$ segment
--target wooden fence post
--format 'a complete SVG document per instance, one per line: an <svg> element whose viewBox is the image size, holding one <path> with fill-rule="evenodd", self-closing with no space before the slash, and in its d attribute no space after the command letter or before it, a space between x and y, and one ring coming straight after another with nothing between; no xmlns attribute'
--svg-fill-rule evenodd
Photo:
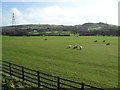
<svg viewBox="0 0 120 90"><path fill-rule="evenodd" d="M38 89L40 86L40 74L39 76L40 72L38 71L37 72L38 83Z"/></svg>
<svg viewBox="0 0 120 90"><path fill-rule="evenodd" d="M22 65L22 81L24 81L24 67Z"/></svg>
<svg viewBox="0 0 120 90"><path fill-rule="evenodd" d="M11 69L11 63L9 61L9 73L11 77L12 73L10 72L12 72Z"/></svg>
<svg viewBox="0 0 120 90"><path fill-rule="evenodd" d="M60 79L61 78L57 77L57 90L61 89L60 88Z"/></svg>
<svg viewBox="0 0 120 90"><path fill-rule="evenodd" d="M81 85L82 83L81 90L84 90L84 83L82 81Z"/></svg>

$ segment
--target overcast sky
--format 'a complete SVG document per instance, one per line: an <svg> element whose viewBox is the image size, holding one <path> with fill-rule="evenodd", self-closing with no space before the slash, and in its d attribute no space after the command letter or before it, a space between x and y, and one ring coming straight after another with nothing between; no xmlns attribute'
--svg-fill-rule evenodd
<svg viewBox="0 0 120 90"><path fill-rule="evenodd" d="M2 17L0 17L1 20L2 18L2 23L0 23L0 26L12 25L12 13L16 14L15 15L15 18L16 24L47 24L66 25L77 25L89 22L98 23L98 22L102 22L110 24L117 25L118 23L118 1L120 0L1 0L2 2L2 4L0 6L2 5L2 10L0 9L1 14L2 12Z"/></svg>

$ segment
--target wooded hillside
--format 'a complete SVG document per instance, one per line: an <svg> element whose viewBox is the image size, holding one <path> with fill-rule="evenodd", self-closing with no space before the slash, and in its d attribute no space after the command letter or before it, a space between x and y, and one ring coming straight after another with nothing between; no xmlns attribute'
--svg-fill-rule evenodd
<svg viewBox="0 0 120 90"><path fill-rule="evenodd" d="M98 23L86 23L82 25L67 26L63 25L56 25L40 24L36 24L22 25L10 26L6 26L2 27L2 35L11 35L9 36L14 35L12 36L16 35L15 36L32 35L56 35L51 33L43 33L46 32L61 31L63 33L65 32L65 35L73 34L79 34L81 36L92 36L101 35L106 36L104 35L111 36L109 35L118 36L118 26L114 25L107 24L105 23L100 22ZM57 35L59 35L60 37L61 33L57 33ZM66 34L66 32L71 32L69 33Z"/></svg>

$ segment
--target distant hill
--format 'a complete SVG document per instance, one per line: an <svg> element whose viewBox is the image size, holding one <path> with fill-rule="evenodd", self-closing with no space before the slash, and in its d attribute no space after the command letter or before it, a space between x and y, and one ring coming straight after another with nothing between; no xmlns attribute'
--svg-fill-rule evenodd
<svg viewBox="0 0 120 90"><path fill-rule="evenodd" d="M77 33L83 35L87 35L85 34L81 34L83 33L87 33L88 36L88 34L92 35L96 35L97 34L89 34L92 33L98 33L97 36L100 32L103 36L102 32L103 33L106 33L107 30L107 34L109 30L109 34L111 31L111 34L108 35L112 35L113 32L118 33L118 26L105 23L100 22L98 23L85 23L82 25L67 26L63 25L57 25L41 24L34 24L22 25L10 26L6 26L2 27L3 32L6 36L6 32L15 32L13 33L20 32L18 33L23 32L24 32L28 33L36 31L37 32L40 34L40 32L55 31L68 31L72 33L73 34Z"/></svg>
<svg viewBox="0 0 120 90"><path fill-rule="evenodd" d="M104 28L117 28L117 26L115 25L108 24L100 22L98 23L85 23L82 25L66 26L64 25L56 25L42 24L35 24L21 25L16 25L16 28L23 29L49 29L58 28L62 28L65 27L63 28L67 27L71 27L80 28L82 30L89 30L87 31L92 30L104 30L102 29L107 30ZM9 29L13 27L11 26L5 26L2 28L9 28Z"/></svg>
<svg viewBox="0 0 120 90"><path fill-rule="evenodd" d="M107 30L107 28L117 28L117 26L115 25L108 24L100 22L98 23L86 23L82 25L77 25L75 26L80 27L84 30L89 30L87 31L92 30Z"/></svg>

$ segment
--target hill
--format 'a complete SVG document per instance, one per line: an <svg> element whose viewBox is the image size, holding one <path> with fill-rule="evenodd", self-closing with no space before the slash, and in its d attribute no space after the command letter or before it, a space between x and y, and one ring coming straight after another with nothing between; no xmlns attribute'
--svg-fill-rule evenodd
<svg viewBox="0 0 120 90"><path fill-rule="evenodd" d="M10 26L6 26L2 27L3 32L2 35L27 35L32 32L32 33L37 32L39 36L42 33L40 32L56 31L62 31L66 32L66 31L71 33L72 34L77 34L85 36L88 35L86 36L91 35L89 36L96 35L111 35L118 36L118 26L104 23L100 22L98 23L85 23L82 25L67 26L63 25L57 25L41 24L36 24L22 25ZM60 35L59 32L58 35Z"/></svg>

